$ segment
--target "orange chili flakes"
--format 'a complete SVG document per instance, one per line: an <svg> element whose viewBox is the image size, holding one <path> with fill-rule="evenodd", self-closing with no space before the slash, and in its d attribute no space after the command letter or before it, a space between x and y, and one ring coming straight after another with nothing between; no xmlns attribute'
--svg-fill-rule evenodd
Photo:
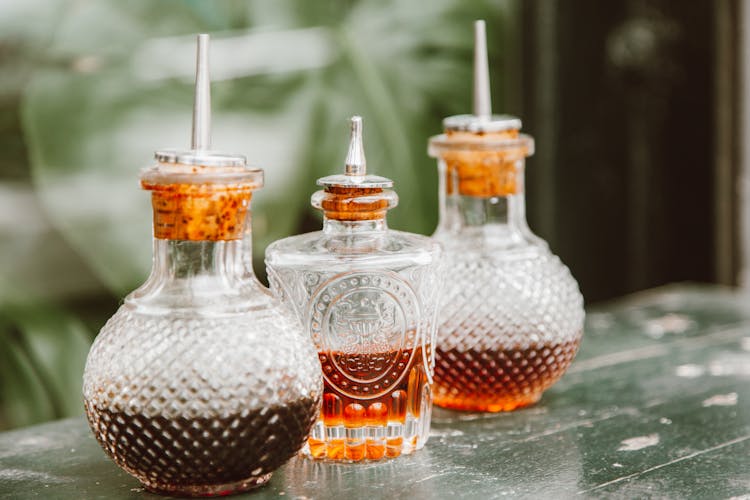
<svg viewBox="0 0 750 500"><path fill-rule="evenodd" d="M383 188L365 188L330 186L325 189L325 195L321 202L321 206L326 216L330 219L344 221L353 221L372 220L384 218L390 202L383 196L370 196L383 194Z"/></svg>
<svg viewBox="0 0 750 500"><path fill-rule="evenodd" d="M143 189L152 191L153 221L154 237L160 239L200 241L201 240L216 241L241 239L245 230L252 192L251 186L246 184L192 184L180 183L164 184L141 181Z"/></svg>
<svg viewBox="0 0 750 500"><path fill-rule="evenodd" d="M483 197L515 195L519 191L517 161L527 156L527 149L520 147L497 151L486 150L479 147L475 150L465 147L460 149L456 149L442 152L441 155L446 165L446 179L447 193L452 194L456 188L459 194L463 195ZM519 135L518 130L485 133L459 132L449 130L445 132L448 138L462 141L469 144L475 141L478 145L484 140L504 140L517 139Z"/></svg>

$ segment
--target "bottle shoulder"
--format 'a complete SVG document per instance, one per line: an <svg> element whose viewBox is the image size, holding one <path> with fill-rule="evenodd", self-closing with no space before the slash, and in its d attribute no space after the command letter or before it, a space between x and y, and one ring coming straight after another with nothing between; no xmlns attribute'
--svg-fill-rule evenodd
<svg viewBox="0 0 750 500"><path fill-rule="evenodd" d="M459 228L438 227L432 237L441 243L446 252L469 252L473 254L495 254L499 252L541 254L545 252L550 253L549 246L547 242L535 234L527 227L514 227L506 225L485 224L480 226Z"/></svg>
<svg viewBox="0 0 750 500"><path fill-rule="evenodd" d="M510 240L506 238L499 242L482 238L458 237L454 234L435 234L443 245L444 251L443 262L448 286L458 287L465 286L471 287L476 283L505 283L512 282L514 289L521 290L532 287L545 286L551 290L561 288L573 288L577 291L579 286L568 268L558 256L554 254L543 240L536 238L521 238Z"/></svg>
<svg viewBox="0 0 750 500"><path fill-rule="evenodd" d="M532 244L488 253L482 248L447 247L444 260L447 296L465 296L467 301L494 303L509 303L512 308L514 303L568 303L582 309L583 300L577 282L567 266L546 246Z"/></svg>
<svg viewBox="0 0 750 500"><path fill-rule="evenodd" d="M262 305L255 304L254 310L217 314L199 310L161 309L145 308L133 303L123 303L101 329L95 340L89 359L133 360L143 357L152 357L174 350L182 352L186 360L203 357L206 350L222 354L242 348L269 349L268 340L272 338L273 350L286 349L290 355L297 351L311 353L308 339L299 321L277 298Z"/></svg>
<svg viewBox="0 0 750 500"><path fill-rule="evenodd" d="M284 310L280 300L252 275L236 280L230 280L206 276L194 276L186 279L161 280L152 278L125 297L123 308L127 308L134 313L148 316L185 317L207 320L214 318L234 318L239 319L249 314L261 319L269 315L283 314Z"/></svg>
<svg viewBox="0 0 750 500"><path fill-rule="evenodd" d="M559 257L552 252L546 244L528 240L504 246L485 245L470 241L453 240L442 242L444 250L444 263L448 273L455 272L488 272L495 268L508 272L508 268L519 273L528 273L561 272L569 274L569 270Z"/></svg>
<svg viewBox="0 0 750 500"><path fill-rule="evenodd" d="M321 263L356 264L375 267L381 264L385 267L399 261L410 261L427 265L434 262L440 257L442 251L441 244L432 238L423 235L388 229L390 230L347 234L329 234L319 231L288 237L274 242L266 248L266 264L273 267L286 265L297 266L313 265Z"/></svg>

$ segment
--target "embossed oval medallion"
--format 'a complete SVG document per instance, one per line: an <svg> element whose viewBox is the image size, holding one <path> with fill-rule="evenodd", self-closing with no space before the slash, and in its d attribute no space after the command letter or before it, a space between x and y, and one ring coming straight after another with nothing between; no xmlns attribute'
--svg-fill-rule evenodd
<svg viewBox="0 0 750 500"><path fill-rule="evenodd" d="M336 275L321 285L311 298L309 313L312 337L319 352L326 381L342 393L359 398L375 398L389 391L404 375L414 352L419 322L418 300L411 286L396 273L382 273L355 272Z"/></svg>

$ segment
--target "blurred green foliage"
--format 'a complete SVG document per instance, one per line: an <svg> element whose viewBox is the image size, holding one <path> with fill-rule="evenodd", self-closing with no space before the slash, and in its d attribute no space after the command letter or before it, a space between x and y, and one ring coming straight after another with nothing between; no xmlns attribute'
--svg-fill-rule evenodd
<svg viewBox="0 0 750 500"><path fill-rule="evenodd" d="M80 380L88 347L99 326L113 313L117 300L142 282L150 267L150 208L147 195L138 189L137 170L149 164L154 149L189 146L195 32L212 32L213 148L247 154L250 163L266 169L266 187L254 196L255 263L260 275L264 247L272 240L319 227L319 217L308 204L317 178L342 169L347 139L347 118L354 113L365 117L365 147L371 172L393 178L402 203L388 216L391 227L429 234L436 224L437 182L434 162L426 156L426 138L440 131L441 117L470 111L472 19L485 18L489 26L495 97L502 96L502 30L513 11L510 0L420 2L416 0L304 1L175 0L118 2L114 0L30 0L26 2L0 2L0 189L7 216L0 216L0 251L5 255L0 273L0 429L81 413Z"/></svg>

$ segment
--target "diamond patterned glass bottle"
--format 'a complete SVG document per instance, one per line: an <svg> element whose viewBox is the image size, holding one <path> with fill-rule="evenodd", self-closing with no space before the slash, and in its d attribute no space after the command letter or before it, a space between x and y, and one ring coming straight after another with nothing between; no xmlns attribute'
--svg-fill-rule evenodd
<svg viewBox="0 0 750 500"><path fill-rule="evenodd" d="M279 240L266 249L266 262L271 286L307 325L322 364L325 387L322 414L312 431L305 454L313 458L340 461L376 460L395 457L421 448L428 438L432 400L430 388L433 369L433 344L436 325L436 307L441 285L438 271L439 245L427 237L387 229L385 212L396 205L397 195L388 189L393 183L388 179L366 174L361 132L361 118L354 117L345 175L331 175L318 181L325 189L312 195L312 204L324 212L324 230Z"/></svg>
<svg viewBox="0 0 750 500"><path fill-rule="evenodd" d="M124 304L101 330L88 356L83 385L86 413L95 436L111 459L153 491L176 495L211 496L245 490L266 482L273 471L301 449L318 414L322 393L321 367L312 345L296 317L254 277L251 255L250 202L253 190L263 186L262 170L247 168L244 157L209 151L208 120L207 35L200 35L193 149L189 151L164 151L156 153L157 165L141 172L142 187L151 191L154 214L154 253L152 273L144 284L125 298Z"/></svg>
<svg viewBox="0 0 750 500"><path fill-rule="evenodd" d="M445 133L430 139L429 153L438 159L440 182L440 223L433 237L444 245L445 255L446 290L442 302L436 353L434 400L437 405L454 409L481 411L511 410L536 402L544 391L559 379L571 363L581 339L584 318L583 301L576 282L562 262L551 253L546 243L531 233L526 221L523 183L524 159L533 152L533 138L519 133L521 121L511 116L491 114L484 28L484 22L476 23L475 90L475 114L450 117L444 120Z"/></svg>

